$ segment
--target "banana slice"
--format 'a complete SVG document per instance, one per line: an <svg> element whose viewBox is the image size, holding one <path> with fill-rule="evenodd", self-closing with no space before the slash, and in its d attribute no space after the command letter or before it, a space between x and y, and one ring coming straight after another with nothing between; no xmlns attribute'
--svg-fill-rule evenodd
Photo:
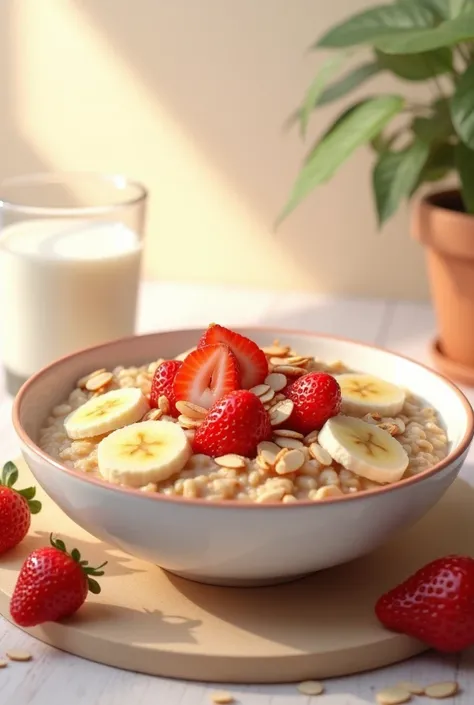
<svg viewBox="0 0 474 705"><path fill-rule="evenodd" d="M100 475L110 482L139 488L151 482L163 481L180 471L188 461L192 453L191 446L182 428L176 423L164 421L145 421L116 430L98 444L98 464Z"/></svg>
<svg viewBox="0 0 474 705"><path fill-rule="evenodd" d="M402 445L390 435L387 431L359 419L340 415L329 419L320 431L318 437L319 444L329 453L332 458L345 468L360 476L381 484L397 482L401 479L409 463L409 459Z"/></svg>
<svg viewBox="0 0 474 705"><path fill-rule="evenodd" d="M66 432L69 438L74 439L88 438L110 432L137 421L151 408L146 398L139 388L125 388L108 392L97 397L91 398L67 417L64 423Z"/></svg>
<svg viewBox="0 0 474 705"><path fill-rule="evenodd" d="M356 416L363 416L368 413L377 413L383 416L395 416L402 411L405 400L405 390L391 383L371 375L363 374L344 373L336 377L341 388L342 400L341 410L345 414Z"/></svg>

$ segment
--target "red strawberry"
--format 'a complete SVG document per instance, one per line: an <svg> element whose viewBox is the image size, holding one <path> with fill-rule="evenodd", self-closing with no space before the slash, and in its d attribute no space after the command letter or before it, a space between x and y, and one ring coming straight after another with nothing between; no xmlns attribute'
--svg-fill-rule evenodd
<svg viewBox="0 0 474 705"><path fill-rule="evenodd" d="M375 607L376 615L383 625L389 629L409 635L443 652L456 652L474 645L474 558L453 555L435 560L419 570L405 581L379 598Z"/></svg>
<svg viewBox="0 0 474 705"><path fill-rule="evenodd" d="M235 357L226 345L217 344L204 346L190 353L185 359L174 380L174 389L175 399L189 401L207 409L211 407L215 402L226 394L240 388L240 369Z"/></svg>
<svg viewBox="0 0 474 705"><path fill-rule="evenodd" d="M201 453L216 457L230 453L234 453L248 457L254 456L259 442L271 439L272 431L269 415L259 398L251 392L246 390L238 390L228 394L214 404L197 430L194 438L193 449L195 453Z"/></svg>
<svg viewBox="0 0 474 705"><path fill-rule="evenodd" d="M170 412L172 416L180 415L175 406L175 397L173 384L177 373L180 369L182 365L182 361L172 360L166 360L159 365L155 371L152 382L150 396L150 406L155 409L158 405L158 398L163 395L167 397L170 405Z"/></svg>
<svg viewBox="0 0 474 705"><path fill-rule="evenodd" d="M10 612L13 619L19 626L30 627L49 621L57 621L74 613L83 605L89 591L95 594L100 593L100 586L91 576L101 576L105 572L101 570L107 563L95 568L90 567L87 561L82 560L78 549L73 549L69 555L63 541L50 537L51 546L40 548L29 554L21 568L10 603Z"/></svg>
<svg viewBox="0 0 474 705"><path fill-rule="evenodd" d="M36 492L36 488L32 487L21 490L16 490L12 487L18 479L18 470L12 462L7 462L3 468L0 484L0 555L19 544L27 534L31 523L31 515L39 512L41 508L41 503L34 499Z"/></svg>
<svg viewBox="0 0 474 705"><path fill-rule="evenodd" d="M308 433L313 430L319 430L327 420L339 413L341 404L341 391L339 385L334 377L324 372L312 372L299 377L286 391L286 396L294 402L294 408L292 414L286 425L302 433Z"/></svg>
<svg viewBox="0 0 474 705"><path fill-rule="evenodd" d="M201 338L198 344L198 348L211 344L223 343L229 347L234 354L238 361L241 373L241 388L248 389L263 382L268 373L268 363L264 352L259 348L257 344L248 338L217 324L211 324Z"/></svg>

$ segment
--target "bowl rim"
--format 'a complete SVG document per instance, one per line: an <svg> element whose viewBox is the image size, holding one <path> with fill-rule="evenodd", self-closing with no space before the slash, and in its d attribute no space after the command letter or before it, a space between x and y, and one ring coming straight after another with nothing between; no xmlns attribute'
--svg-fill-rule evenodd
<svg viewBox="0 0 474 705"><path fill-rule="evenodd" d="M312 507L358 501L403 489L437 475L454 462L468 450L474 435L474 410L464 393L444 375L412 358L384 347L340 336L290 328L256 325L239 325L232 326L238 332L243 330L274 335L275 337L296 336L347 343L389 354L414 364L438 378L457 395L464 409L466 417L466 430L458 445L442 461L416 475L401 480L395 483L364 491L326 499L320 503L310 500L299 500L293 503L271 502L266 503L244 502L237 500L224 500L212 502L202 498L191 498L173 497L157 493L144 493L141 489L116 485L69 468L47 454L28 435L20 422L20 410L23 398L36 381L52 369L87 352L107 350L121 344L167 334L187 333L196 335L196 341L202 332L202 327L180 328L124 337L97 345L81 349L57 359L39 370L22 385L13 402L12 415L13 426L21 442L35 455L58 470L82 482L88 483L110 491L117 492L125 496L130 495L151 501L172 503L184 506L198 506L212 508L239 508L248 510L285 508Z"/></svg>

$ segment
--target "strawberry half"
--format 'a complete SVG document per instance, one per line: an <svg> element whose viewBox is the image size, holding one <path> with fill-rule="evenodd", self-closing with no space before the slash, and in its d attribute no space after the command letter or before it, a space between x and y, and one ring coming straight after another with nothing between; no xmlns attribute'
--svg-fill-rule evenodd
<svg viewBox="0 0 474 705"><path fill-rule="evenodd" d="M443 652L457 652L474 645L474 558L453 555L435 560L419 570L402 583L380 597L375 606L376 616L386 628L409 635Z"/></svg>
<svg viewBox="0 0 474 705"><path fill-rule="evenodd" d="M204 346L190 353L185 359L174 380L173 387L176 401L180 400L189 401L202 407L208 409L218 400L228 393L240 388L240 371L237 359L226 345L218 344Z"/></svg>
<svg viewBox="0 0 474 705"><path fill-rule="evenodd" d="M211 324L202 336L198 343L198 349L206 345L222 343L228 346L235 356L239 364L241 375L241 388L245 389L249 389L263 382L268 373L268 364L267 359L264 353L255 342L244 336L217 324Z"/></svg>

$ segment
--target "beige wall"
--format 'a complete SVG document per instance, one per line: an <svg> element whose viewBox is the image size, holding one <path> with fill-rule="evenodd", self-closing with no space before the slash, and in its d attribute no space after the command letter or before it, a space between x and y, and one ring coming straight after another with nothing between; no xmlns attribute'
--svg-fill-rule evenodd
<svg viewBox="0 0 474 705"><path fill-rule="evenodd" d="M147 239L146 274L165 278L368 295L422 297L427 293L422 254L409 238L407 212L400 213L381 235L376 230L370 191L370 153L362 150L331 184L318 191L274 234L272 224L286 198L305 150L296 134L284 134L281 126L310 81L320 58L305 55L305 48L329 25L349 12L372 4L367 0L122 0L5 0L0 3L0 53L2 72L0 87L0 176L40 169L78 169L121 170L146 182L151 192ZM330 107L319 113L312 135L323 129L337 108ZM387 79L375 79L371 88L391 88Z"/></svg>

